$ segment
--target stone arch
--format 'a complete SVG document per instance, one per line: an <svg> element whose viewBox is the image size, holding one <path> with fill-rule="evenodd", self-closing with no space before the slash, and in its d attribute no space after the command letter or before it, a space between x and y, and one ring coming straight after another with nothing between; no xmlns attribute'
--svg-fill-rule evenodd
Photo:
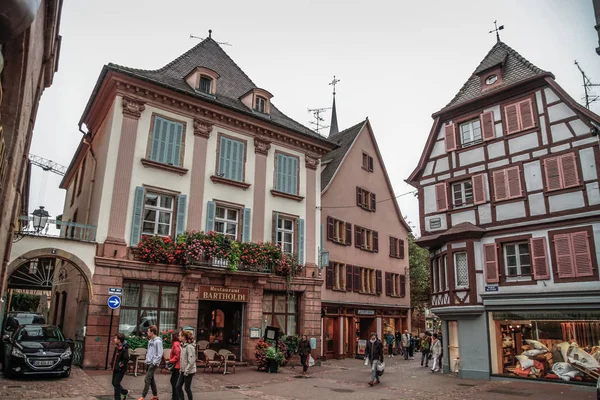
<svg viewBox="0 0 600 400"><path fill-rule="evenodd" d="M67 251L56 248L41 248L39 249L31 250L19 256L9 263L7 271L7 279L22 265L30 260L37 258L57 258L66 261L76 268L85 279L88 290L88 297L90 300L93 296L92 279L92 272L89 266L85 262L75 255Z"/></svg>

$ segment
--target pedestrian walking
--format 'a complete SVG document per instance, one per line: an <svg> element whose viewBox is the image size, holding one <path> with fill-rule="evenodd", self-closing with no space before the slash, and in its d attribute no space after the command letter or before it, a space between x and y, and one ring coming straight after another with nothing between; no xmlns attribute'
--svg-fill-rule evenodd
<svg viewBox="0 0 600 400"><path fill-rule="evenodd" d="M428 367L430 350L431 346L431 334L428 330L422 334L421 342L420 340L421 352L421 366L423 366Z"/></svg>
<svg viewBox="0 0 600 400"><path fill-rule="evenodd" d="M180 400L185 400L183 388L185 384L185 390L188 400L193 400L191 385L194 376L196 372L196 346L193 335L191 331L186 330L181 332L179 337L182 348L181 349L180 374L177 384L177 392Z"/></svg>
<svg viewBox="0 0 600 400"><path fill-rule="evenodd" d="M407 360L409 359L410 336L408 332L408 330L405 330L401 337L401 341L404 353L404 359Z"/></svg>
<svg viewBox="0 0 600 400"><path fill-rule="evenodd" d="M402 356L404 353L402 345L402 336L398 330L396 330L395 335L396 350L398 355Z"/></svg>
<svg viewBox="0 0 600 400"><path fill-rule="evenodd" d="M179 337L179 332L173 332L171 337L172 345L169 362L172 366L171 375L170 381L172 389L172 393L171 400L179 400L179 395L177 391L177 383L179 378L180 370L181 351L181 347Z"/></svg>
<svg viewBox="0 0 600 400"><path fill-rule="evenodd" d="M162 359L163 351L163 345L162 340L158 335L158 330L155 325L151 325L148 329L148 337L149 339L145 363L146 365L146 373L142 395L138 400L144 400L151 388L152 393L152 400L158 400L158 391L154 375Z"/></svg>
<svg viewBox="0 0 600 400"><path fill-rule="evenodd" d="M303 375L306 375L309 365L309 359L311 356L311 348L310 343L306 334L303 334L300 341L299 340L299 345L298 349L301 361L303 368Z"/></svg>
<svg viewBox="0 0 600 400"><path fill-rule="evenodd" d="M395 340L395 336L393 335L391 331L388 331L385 336L385 341L388 347L388 357L391 358L394 356L393 351L394 344Z"/></svg>
<svg viewBox="0 0 600 400"><path fill-rule="evenodd" d="M366 352L365 351L366 356L371 363L371 378L368 385L372 386L380 383L380 379L377 373L378 371L377 367L379 363L383 363L384 358L383 349L383 345L381 341L377 338L377 334L375 332L371 332L370 341L367 343Z"/></svg>
<svg viewBox="0 0 600 400"><path fill-rule="evenodd" d="M416 343L416 338L410 333L409 334L409 359L414 360L414 353L416 348L415 341Z"/></svg>
<svg viewBox="0 0 600 400"><path fill-rule="evenodd" d="M114 337L115 348L114 349L112 361L112 368L113 372L112 377L112 385L114 388L114 400L126 400L128 396L129 391L120 386L126 372L129 359L128 346L123 333L117 333Z"/></svg>
<svg viewBox="0 0 600 400"><path fill-rule="evenodd" d="M440 363L439 359L441 358L442 350L441 342L438 338L438 334L434 333L433 335L431 349L432 357L432 372L438 372L440 367Z"/></svg>

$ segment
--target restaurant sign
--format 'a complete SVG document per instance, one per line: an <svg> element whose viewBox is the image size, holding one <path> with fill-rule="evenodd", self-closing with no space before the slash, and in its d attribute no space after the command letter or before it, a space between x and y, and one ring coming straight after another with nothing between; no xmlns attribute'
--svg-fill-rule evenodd
<svg viewBox="0 0 600 400"><path fill-rule="evenodd" d="M357 315L374 316L375 314L375 310L366 310L359 309L356 313Z"/></svg>
<svg viewBox="0 0 600 400"><path fill-rule="evenodd" d="M249 292L249 288L243 288L227 287L208 285L199 285L199 299L202 300L217 301L240 302L248 302Z"/></svg>

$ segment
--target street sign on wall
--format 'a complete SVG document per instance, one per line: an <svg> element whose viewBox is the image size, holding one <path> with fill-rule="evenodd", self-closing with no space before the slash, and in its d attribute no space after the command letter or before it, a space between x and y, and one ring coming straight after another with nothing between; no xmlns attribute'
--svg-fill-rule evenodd
<svg viewBox="0 0 600 400"><path fill-rule="evenodd" d="M110 308L114 310L119 308L121 304L121 300L119 296L114 295L109 297L107 303Z"/></svg>

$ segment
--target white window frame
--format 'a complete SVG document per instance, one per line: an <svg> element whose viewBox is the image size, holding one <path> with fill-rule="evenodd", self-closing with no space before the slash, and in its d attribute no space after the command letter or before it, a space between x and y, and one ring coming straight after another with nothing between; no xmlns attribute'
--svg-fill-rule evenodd
<svg viewBox="0 0 600 400"><path fill-rule="evenodd" d="M453 208L472 206L474 203L474 196L472 184L472 180L467 180L451 184L452 194L452 204ZM460 186L460 203L458 206L455 201L458 200L456 191L454 186ZM467 189L470 190L470 202L467 201ZM466 185L469 185L471 187L468 189L466 188Z"/></svg>
<svg viewBox="0 0 600 400"><path fill-rule="evenodd" d="M333 237L334 241L335 241L346 244L346 222L340 220L334 219L334 232Z"/></svg>
<svg viewBox="0 0 600 400"><path fill-rule="evenodd" d="M223 234L233 240L238 240L239 228L240 209L231 207L222 206L217 204L215 211L215 226L214 231ZM232 238L232 235L227 233L227 229L229 225L235 225L235 233ZM228 211L236 211L236 216L235 220L228 218ZM224 232L217 231L217 222L223 223L224 228ZM225 210L223 218L217 216L219 207L220 208Z"/></svg>
<svg viewBox="0 0 600 400"><path fill-rule="evenodd" d="M294 254L294 224L297 222L293 219L279 216L277 220L276 235L276 242L281 246L281 250L289 254ZM285 221L291 221L291 229L285 229ZM286 243L290 244L291 249L290 253L285 251L285 245ZM291 242L285 241L285 236L288 232L291 236ZM280 232L281 234L281 240L280 237Z"/></svg>
<svg viewBox="0 0 600 400"><path fill-rule="evenodd" d="M504 261L504 271L507 282L514 281L530 281L532 272L531 251L529 247L529 243L525 241L526 242L519 242L505 243L502 245ZM528 249L527 255L529 256L530 260L529 266L530 272L528 276L522 276L522 269L521 260L520 245L526 245ZM517 275L515 276L510 276L508 272L509 267L508 262L507 255L508 257L507 251L509 246L513 246L515 248L515 252Z"/></svg>
<svg viewBox="0 0 600 400"><path fill-rule="evenodd" d="M339 263L334 263L334 288L340 290L345 290L346 286L345 277L345 264Z"/></svg>
<svg viewBox="0 0 600 400"><path fill-rule="evenodd" d="M467 252L465 251L461 251L453 253L454 263L455 287L457 289L467 289L469 286L469 276L468 259ZM458 282L458 265L457 256L460 255L464 255L467 265L467 280L466 285L459 285Z"/></svg>
<svg viewBox="0 0 600 400"><path fill-rule="evenodd" d="M442 259L443 259L443 266L445 273L444 278L445 276L445 289L448 290L449 290L449 274L447 268L447 255L444 255Z"/></svg>
<svg viewBox="0 0 600 400"><path fill-rule="evenodd" d="M442 258L438 258L438 274L439 290L440 292L444 291L443 283L443 273L445 273L445 271L443 271Z"/></svg>
<svg viewBox="0 0 600 400"><path fill-rule="evenodd" d="M255 103L255 111L260 112L258 113L266 114L267 104L267 100L264 98L260 96L256 96Z"/></svg>
<svg viewBox="0 0 600 400"><path fill-rule="evenodd" d="M482 132L481 127L481 122L479 118L459 124L459 131L461 147L468 147L482 142L483 140ZM468 131L464 131L469 134L469 140L464 141L463 135L463 127L468 127ZM475 136L475 132L476 128L474 128L474 124L477 124L479 127L479 136L477 139Z"/></svg>
<svg viewBox="0 0 600 400"><path fill-rule="evenodd" d="M146 192L144 196L144 200L142 216L142 224L141 228L142 234L146 236L157 235L163 237L171 237L173 230L173 218L175 210L175 203L176 199L175 196L168 195L152 192ZM158 225L167 225L164 223L160 223L160 214L169 213L170 215L168 225L169 229L167 234L158 234ZM157 206L149 205L146 202L149 196L158 196ZM155 216L154 221L145 219L147 210L151 210L155 211ZM171 207L169 208L161 206L162 202L162 198L170 198L171 202ZM144 224L149 222L154 224L153 232L144 231Z"/></svg>

